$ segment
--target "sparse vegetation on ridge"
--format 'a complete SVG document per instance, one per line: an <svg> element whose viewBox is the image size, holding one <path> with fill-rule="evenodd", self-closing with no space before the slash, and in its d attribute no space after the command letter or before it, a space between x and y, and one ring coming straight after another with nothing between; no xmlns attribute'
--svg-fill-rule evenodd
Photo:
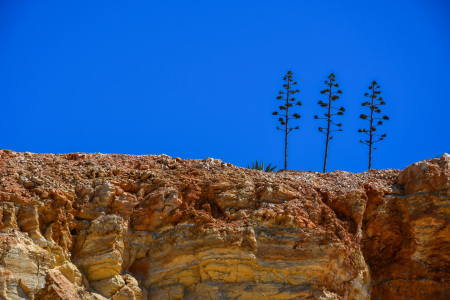
<svg viewBox="0 0 450 300"><path fill-rule="evenodd" d="M265 167L264 165L264 161L263 161L259 164L257 160L254 163L252 160L252 165L247 165L246 168L250 169L261 170L259 171L270 172L274 172L275 169L276 171L277 166L271 167L271 163L269 164Z"/></svg>

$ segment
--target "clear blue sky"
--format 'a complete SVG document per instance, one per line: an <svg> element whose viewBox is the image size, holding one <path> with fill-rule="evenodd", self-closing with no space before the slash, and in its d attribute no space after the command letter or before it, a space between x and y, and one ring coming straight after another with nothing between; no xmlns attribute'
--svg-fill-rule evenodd
<svg viewBox="0 0 450 300"><path fill-rule="evenodd" d="M299 83L301 106L300 130L291 133L289 147L289 169L321 171L324 151L323 136L316 130L320 124L312 117L322 111L317 104L326 75L333 71L343 91L340 103L347 111L341 119L344 131L331 140L328 170L364 171L367 167L367 147L359 143L358 128L365 123L357 117L364 111L360 104L371 80L377 80L387 104L382 111L392 119L381 129L388 134L374 154L373 168L402 168L416 161L450 152L449 100L447 91L450 87L450 2L444 0L318 1L175 1L11 1L0 1L0 148L18 151L64 153L69 152L91 152L137 154L165 154L187 158L213 157L242 167L256 159L283 166L283 135L275 129L277 122L271 113L279 106L275 99L285 73L290 69Z"/></svg>

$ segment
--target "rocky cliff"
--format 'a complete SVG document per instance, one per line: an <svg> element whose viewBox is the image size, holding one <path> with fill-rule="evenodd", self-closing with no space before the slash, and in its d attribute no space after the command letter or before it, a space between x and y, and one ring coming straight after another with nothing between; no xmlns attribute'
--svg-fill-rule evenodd
<svg viewBox="0 0 450 300"><path fill-rule="evenodd" d="M323 173L291 171L268 173L240 168L216 159L184 160L163 155L135 156L74 153L61 155L22 153L0 150L0 299L311 299L448 299L450 294L450 158L448 154L411 165L404 170L377 170L356 174L340 171Z"/></svg>

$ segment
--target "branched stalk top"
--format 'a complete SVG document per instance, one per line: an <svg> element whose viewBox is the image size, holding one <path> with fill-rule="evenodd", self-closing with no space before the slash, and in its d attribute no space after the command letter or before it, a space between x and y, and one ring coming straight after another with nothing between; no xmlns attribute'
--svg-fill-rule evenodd
<svg viewBox="0 0 450 300"><path fill-rule="evenodd" d="M291 71L288 71L283 79L285 82L283 85L284 91L279 91L276 99L285 102L278 107L280 112L275 111L271 114L279 116L278 120L281 126L285 126L285 128L280 128L280 126L276 126L278 130L285 131L288 133L295 129L299 129L298 125L297 127L286 127L289 120L295 119L299 119L301 116L297 113L289 112L289 108L293 107L295 105L300 106L303 104L294 97L296 93L300 92L298 88L296 88L297 83L293 79L293 75Z"/></svg>
<svg viewBox="0 0 450 300"><path fill-rule="evenodd" d="M316 103L322 108L326 108L326 111L323 115L323 117L319 117L318 115L314 115L314 119L319 120L326 120L330 126L324 127L318 127L319 132L326 134L329 141L333 138L330 134L331 132L342 131L342 123L337 123L333 122L332 117L337 115L341 116L344 115L345 109L343 106L339 107L333 106L333 102L339 99L339 95L342 94L342 90L339 89L339 85L336 81L334 72L328 76L328 79L323 83L328 87L323 90L320 93L328 96L328 100L325 102L321 100ZM332 129L332 126L337 126L333 128L339 127L336 129ZM333 91L333 88L338 89Z"/></svg>
<svg viewBox="0 0 450 300"><path fill-rule="evenodd" d="M370 99L362 103L361 106L369 108L370 113L369 115L363 114L360 115L360 118L369 122L368 128L359 128L357 132L366 134L368 139L358 141L361 143L367 145L371 147L374 143L381 141L386 137L386 134L379 134L375 133L379 126L383 125L383 122L389 120L389 117L386 115L381 116L381 111L380 106L384 106L386 104L382 97L380 96L381 92L379 89L380 87L376 81L372 81L372 84L367 88L371 91L363 95Z"/></svg>

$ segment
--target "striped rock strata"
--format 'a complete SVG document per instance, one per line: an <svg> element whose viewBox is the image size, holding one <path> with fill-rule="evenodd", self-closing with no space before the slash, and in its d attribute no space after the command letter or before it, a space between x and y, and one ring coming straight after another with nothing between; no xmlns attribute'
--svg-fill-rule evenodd
<svg viewBox="0 0 450 300"><path fill-rule="evenodd" d="M0 149L0 299L317 299L445 299L449 295L450 251L450 191L449 155L413 164L404 170L374 170L358 174L339 171L323 173L291 171L268 173L240 168L215 159L183 160L162 155L136 156L74 153L61 155L21 153Z"/></svg>

